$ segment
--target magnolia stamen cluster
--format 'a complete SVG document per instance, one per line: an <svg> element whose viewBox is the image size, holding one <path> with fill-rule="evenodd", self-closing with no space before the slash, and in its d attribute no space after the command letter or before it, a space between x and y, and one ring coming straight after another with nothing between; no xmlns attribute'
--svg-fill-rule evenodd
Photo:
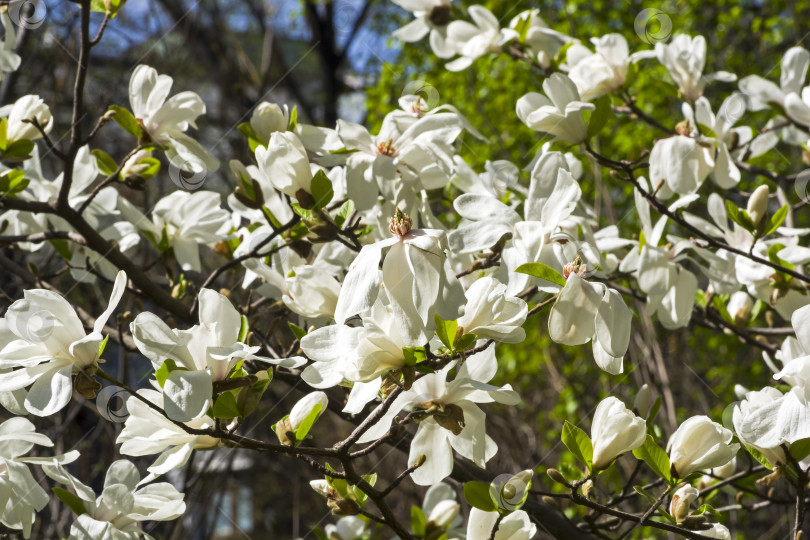
<svg viewBox="0 0 810 540"><path fill-rule="evenodd" d="M397 209L394 217L390 218L389 223L389 230L393 236L394 235L402 237L408 234L412 227L412 219L398 208Z"/></svg>
<svg viewBox="0 0 810 540"><path fill-rule="evenodd" d="M393 139L389 138L387 141L381 142L377 145L377 150L378 154L387 156L392 157L396 154L396 150L393 144Z"/></svg>
<svg viewBox="0 0 810 540"><path fill-rule="evenodd" d="M582 264L582 260L580 256L577 256L573 262L566 264L563 268L563 275L566 280L572 273L577 275L580 277L585 277L586 271L586 265Z"/></svg>

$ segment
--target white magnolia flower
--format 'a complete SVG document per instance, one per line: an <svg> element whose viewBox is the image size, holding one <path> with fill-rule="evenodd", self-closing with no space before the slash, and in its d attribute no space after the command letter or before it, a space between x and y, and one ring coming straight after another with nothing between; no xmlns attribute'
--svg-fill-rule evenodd
<svg viewBox="0 0 810 540"><path fill-rule="evenodd" d="M810 344L810 306L804 306L794 312L791 320L796 336L795 341L788 341L783 347L782 356L785 363L782 370L775 374L774 378L790 384L792 388L784 394L773 388L765 388L758 392L747 393L745 400L737 404L734 411L735 428L740 440L758 449L767 451L766 456L771 463L783 461L785 457L780 447L810 437ZM788 355L786 349L793 349Z"/></svg>
<svg viewBox="0 0 810 540"><path fill-rule="evenodd" d="M529 540L537 534L537 528L524 510L518 510L509 514L501 520L498 529L495 534L494 540ZM466 540L489 540L492 536L492 531L498 519L498 512L486 512L476 508L472 508L469 515Z"/></svg>
<svg viewBox="0 0 810 540"><path fill-rule="evenodd" d="M745 394L745 399L734 404L732 419L734 427L738 437L742 443L753 447L757 450L774 466L787 464L785 453L780 445L776 445L778 439L771 441L766 448L762 446L763 442L758 432L770 429L769 425L778 424L779 420L775 417L778 412L778 406L784 398L782 392L772 387L766 387L759 391L750 391Z"/></svg>
<svg viewBox="0 0 810 540"><path fill-rule="evenodd" d="M598 470L606 468L616 458L643 445L647 436L646 421L632 413L619 398L610 396L599 403L594 413L591 431L591 437L593 444L593 467Z"/></svg>
<svg viewBox="0 0 810 540"><path fill-rule="evenodd" d="M328 399L325 393L321 391L315 391L305 396L296 403L289 414L272 427L281 443L290 446L297 444L297 432L299 428L310 415L315 411L315 422L325 411L328 404Z"/></svg>
<svg viewBox="0 0 810 540"><path fill-rule="evenodd" d="M337 134L347 150L353 150L346 162L347 193L359 210L367 210L376 203L379 194L410 211L416 205L416 193L422 189L436 189L449 183L454 170L452 155L456 153L452 145L465 128L478 135L455 109L438 107L421 116L403 111L396 111L386 116L377 135L371 135L365 127L341 120L337 124Z"/></svg>
<svg viewBox="0 0 810 540"><path fill-rule="evenodd" d="M35 120L40 124L46 133L49 133L53 125L53 119L48 106L38 95L26 95L16 100L14 104L3 108L0 116L7 116L7 129L6 136L8 144L25 139L33 141L42 138L42 133L30 121Z"/></svg>
<svg viewBox="0 0 810 540"><path fill-rule="evenodd" d="M479 57L490 52L499 52L506 43L517 37L517 33L510 29L501 29L498 19L488 10L484 7L479 5L473 5L468 8L468 12L474 24L464 21L452 21L447 28L447 41L461 57L445 65L449 71L460 71L470 66Z"/></svg>
<svg viewBox="0 0 810 540"><path fill-rule="evenodd" d="M327 524L324 529L327 538L331 540L362 540L368 533L368 522L361 519L355 516L346 516L338 520L336 524Z"/></svg>
<svg viewBox="0 0 810 540"><path fill-rule="evenodd" d="M313 319L327 317L331 319L334 315L340 293L340 284L334 276L322 265L303 265L293 266L285 278L273 268L252 257L243 263L246 268L250 269L260 276L266 283L276 288L280 293L281 299L290 310L304 317Z"/></svg>
<svg viewBox="0 0 810 540"><path fill-rule="evenodd" d="M713 148L709 145L703 145L695 138L682 135L675 136L658 140L655 144L649 158L650 167L649 172L651 185L656 186L662 179L666 184L657 192L661 198L668 198L672 192L683 195L695 192L715 167Z"/></svg>
<svg viewBox="0 0 810 540"><path fill-rule="evenodd" d="M121 207L121 211L132 224L150 235L156 245L171 248L178 262L185 271L191 270L199 272L202 270L199 252L199 244L212 245L228 237L222 230L227 228L232 215L221 207L220 194L210 191L200 190L194 192L176 191L161 199L153 208L151 222L129 203L124 203Z"/></svg>
<svg viewBox="0 0 810 540"><path fill-rule="evenodd" d="M488 194L468 193L455 198L454 208L466 220L449 234L448 241L452 253L474 253L494 247L506 234L511 234L511 240L505 243L502 255L508 279L507 294L514 295L526 289L532 281L528 275L515 273L516 268L525 263L540 262L561 272L569 257L564 252L563 244L573 245L573 238L564 230L572 221L572 215L581 197L581 189L569 170L565 157L560 152L549 152L542 155L532 169L528 194L524 203L523 220L515 210Z"/></svg>
<svg viewBox="0 0 810 540"><path fill-rule="evenodd" d="M291 132L274 131L271 135L267 147L261 146L257 147L255 153L258 165L260 170L276 189L294 198L311 193L311 182L313 177L306 150L297 135Z"/></svg>
<svg viewBox="0 0 810 540"><path fill-rule="evenodd" d="M53 291L38 289L24 291L24 298L13 303L8 309L2 323L12 335L10 341L0 344L0 368L14 368L0 375L0 392L10 392L31 386L25 399L25 407L29 413L39 416L48 416L64 408L70 400L73 392L73 375L97 365L101 345L104 339L101 332L125 291L127 279L122 270L116 277L108 307L95 321L92 332L88 335L74 309L67 300Z"/></svg>
<svg viewBox="0 0 810 540"><path fill-rule="evenodd" d="M52 447L53 443L47 436L35 432L35 426L27 419L20 417L14 417L0 423L0 523L11 529L21 530L25 539L29 538L36 514L48 504L49 496L29 471L28 465L35 464L61 463L66 464L75 461L79 456L79 452L74 450L66 454L50 457L22 457L36 446Z"/></svg>
<svg viewBox="0 0 810 540"><path fill-rule="evenodd" d="M781 61L780 80L780 86L757 75L751 75L739 80L739 87L748 99L748 105L751 111L757 111L769 108L775 105L785 109L786 104L785 100L788 95L792 95L797 98L801 94L807 70L810 65L810 52L801 47L792 47L786 52Z"/></svg>
<svg viewBox="0 0 810 540"><path fill-rule="evenodd" d="M501 388L487 384L498 368L493 348L489 348L483 352L470 356L459 370L454 380L448 382L447 378L454 365L452 363L438 372L426 375L416 380L411 389L400 394L380 421L363 434L358 443L370 442L382 436L388 431L395 416L405 408L421 411L424 416L411 443L408 461L413 464L424 454L425 461L411 476L417 485L434 485L453 472L453 449L482 468L497 451L497 446L491 438L486 435L485 414L476 404L495 401L508 405L514 405L520 402L519 396L507 385Z"/></svg>
<svg viewBox="0 0 810 540"><path fill-rule="evenodd" d="M669 508L669 512L675 519L678 524L682 523L685 517L689 516L691 504L697 500L700 494L698 490L691 485L687 484L677 490L673 495Z"/></svg>
<svg viewBox="0 0 810 540"><path fill-rule="evenodd" d="M767 185L760 185L750 196L747 203L747 212L752 221L755 226L758 226L767 213L767 209L769 197L769 189Z"/></svg>
<svg viewBox="0 0 810 540"><path fill-rule="evenodd" d="M713 132L713 138L701 137L701 146L706 150L708 143L716 148L716 152L708 155L712 157L713 177L718 186L724 189L730 189L737 185L741 178L741 174L733 159L730 146L741 147L750 141L752 137L752 130L746 126L734 128L736 121L744 115L746 104L742 96L734 94L724 100L719 109L717 115L714 114L708 101L705 97L701 97L696 100L694 110L690 104L684 103L682 108L685 118L689 119L693 126L702 126L701 130L708 128ZM698 130L693 130L696 135Z"/></svg>
<svg viewBox="0 0 810 540"><path fill-rule="evenodd" d="M463 316L456 321L464 333L473 333L479 338L488 338L507 343L519 343L525 339L525 331L522 326L526 319L528 312L527 304L522 299L507 295L505 285L490 277L482 277L474 282L466 292L467 302Z"/></svg>
<svg viewBox="0 0 810 540"><path fill-rule="evenodd" d="M170 329L161 318L150 312L141 312L129 326L138 350L152 362L155 369L160 368L164 362L170 359L181 369L175 369L170 372L163 385L166 415L175 420L185 422L204 415L211 404L213 382L226 380L240 361L251 360L277 364L285 361L256 356L261 347L247 345L239 340L242 324L241 316L226 297L210 289L202 289L198 296L199 324L187 330ZM284 364L291 366L300 365L302 361L290 360Z"/></svg>
<svg viewBox="0 0 810 540"><path fill-rule="evenodd" d="M630 63L650 56L649 52L637 53L630 55L626 39L620 34L608 34L602 37L590 39L595 48L595 54L580 44L573 44L567 51L567 61L570 67L568 76L575 84L583 101L591 101L601 96L615 91L622 87L626 80Z"/></svg>
<svg viewBox="0 0 810 540"><path fill-rule="evenodd" d="M43 465L43 470L51 478L70 487L81 502L86 512L78 516L71 526L69 540L137 540L142 537L151 538L141 527L141 522L174 520L185 513L186 506L182 495L171 483L156 483L141 487L140 475L134 464L127 460L119 460L112 463L107 471L102 492L97 498L93 490L71 475L61 464Z"/></svg>
<svg viewBox="0 0 810 540"><path fill-rule="evenodd" d="M517 114L521 121L533 130L547 133L553 136L555 140L567 143L583 143L587 138L587 129L582 117L583 112L587 110L594 110L595 106L582 100L573 81L565 75L560 73L554 73L543 82L543 89L546 95L535 93L529 93L520 98L517 103Z"/></svg>
<svg viewBox="0 0 810 540"><path fill-rule="evenodd" d="M249 123L254 132L258 135L261 141L267 143L274 132L286 132L289 125L290 112L286 104L282 107L275 103L263 101L257 105L252 114Z"/></svg>
<svg viewBox="0 0 810 540"><path fill-rule="evenodd" d="M551 29L541 17L539 9L530 9L519 14L510 21L509 28L517 31L517 27L525 28L525 39L522 43L526 46L528 55L536 61L543 69L548 69L551 65L552 61L563 46L572 41L571 37ZM528 28L523 27L526 23Z"/></svg>
<svg viewBox="0 0 810 540"><path fill-rule="evenodd" d="M452 43L448 43L447 36L447 26L451 20L451 4L449 0L392 0L395 4L413 13L415 19L403 27L394 31L392 36L408 43L419 41L429 33L429 42L434 53L441 58L449 58L453 56L455 51Z"/></svg>
<svg viewBox="0 0 810 540"><path fill-rule="evenodd" d="M432 324L437 301L449 287L445 268L444 231L432 229L411 229L411 219L398 210L396 216L391 218L389 227L392 237L363 247L351 265L342 286L335 313L335 321L341 324L354 315L360 314L371 308L378 296L381 284L385 287L391 307L400 325L400 333L408 344L414 346L424 345L428 339L428 329ZM384 258L381 277L378 270L383 248L390 248Z"/></svg>
<svg viewBox="0 0 810 540"><path fill-rule="evenodd" d="M400 333L397 319L391 308L378 299L370 311L363 315L363 327L351 327L341 324L322 327L311 332L301 339L302 351L315 362L302 371L302 379L314 388L330 388L348 379L354 383L346 405L342 411L358 415L366 404L376 398L382 383L381 377L386 371L402 369L406 364L403 348L409 346Z"/></svg>
<svg viewBox="0 0 810 540"><path fill-rule="evenodd" d="M667 445L673 472L678 478L685 478L694 472L721 466L729 462L736 454L740 447L738 443L730 444L734 433L704 415L698 415L688 419L680 425L670 438Z"/></svg>
<svg viewBox="0 0 810 540"><path fill-rule="evenodd" d="M721 540L731 540L731 533L727 527L719 523L712 523L710 529L700 531L700 535Z"/></svg>
<svg viewBox="0 0 810 540"><path fill-rule="evenodd" d="M580 277L575 271L566 277L566 284L559 293L549 315L549 335L553 341L567 345L580 345L592 341L595 361L600 368L614 375L623 372L623 358L629 344L632 314L618 292L600 283L591 283Z"/></svg>
<svg viewBox="0 0 810 540"><path fill-rule="evenodd" d="M160 454L153 464L147 469L153 476L158 476L185 465L195 449L211 449L220 446L220 439L204 435L191 434L133 395L126 403L128 414L124 426L116 441L121 446L120 451L123 455L140 456ZM159 408L164 408L164 398L162 393L149 389L141 389L138 394ZM215 423L211 417L201 416L184 424L190 428L197 429L208 429L213 427Z"/></svg>
<svg viewBox="0 0 810 540"><path fill-rule="evenodd" d="M736 80L736 76L727 72L719 72L703 76L703 71L706 61L706 42L703 36L690 37L686 35L678 35L669 43L656 42L655 51L657 58L667 69L680 90L685 100L692 103L701 96L706 83L718 80L725 82L732 82Z"/></svg>
<svg viewBox="0 0 810 540"><path fill-rule="evenodd" d="M4 78L6 74L17 70L21 62L20 56L14 52L17 42L15 33L15 29L8 11L0 13L0 17L4 30L4 35L0 49L0 80Z"/></svg>
<svg viewBox="0 0 810 540"><path fill-rule="evenodd" d="M203 171L214 172L219 166L219 161L215 158L198 142L185 133L189 126L196 128L196 118L206 112L206 106L197 93L190 91L180 92L167 100L173 81L169 75L159 75L155 69L146 65L139 65L133 71L129 85L129 98L134 116L144 131L144 135L162 147L171 163L183 170L196 173Z"/></svg>

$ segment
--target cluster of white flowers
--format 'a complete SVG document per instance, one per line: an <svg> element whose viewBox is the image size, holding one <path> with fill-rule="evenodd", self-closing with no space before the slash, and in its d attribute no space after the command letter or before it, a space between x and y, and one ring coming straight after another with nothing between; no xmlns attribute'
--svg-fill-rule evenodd
<svg viewBox="0 0 810 540"><path fill-rule="evenodd" d="M69 538L140 538L141 522L176 519L186 510L182 494L158 477L186 465L193 451L243 443L235 433L279 368L314 388L272 426L279 443L249 440L265 450L304 455L312 426L330 406L360 419L348 445L374 443L414 422L408 460L410 479L429 489L413 531L425 538L528 540L538 529L522 505L529 491L531 469L491 489L509 499L524 497L508 507L468 496L472 508L464 531L455 492L442 481L453 473L455 453L483 469L499 449L486 430L489 406L518 406L521 397L509 384L497 385L498 343L521 343L528 316L548 304L547 336L570 347L590 342L595 363L611 376L624 373L634 316L626 297L669 330L688 327L699 303L719 310L717 328L745 329L756 305L792 322L793 333L767 362L783 386L740 391L726 428L703 414L684 420L660 449L661 434L648 425L649 400L643 390L633 412L613 395L597 404L589 437L566 424L562 441L588 466L588 482L630 451L668 481L673 494L669 509L676 524L691 523L691 506L701 494L692 484L706 472L730 465L742 446L779 470L809 460L785 454L793 444L810 438L810 303L800 266L810 261L810 249L799 244L809 230L783 226L790 205L772 213L770 187L759 186L742 210L719 194L741 183L741 164L778 144L809 145L810 86L802 88L810 53L796 46L783 58L781 88L757 75L744 78L714 114L706 85L737 81L726 71L705 75L706 39L682 35L635 53L619 33L595 37L591 47L547 27L535 9L518 15L505 26L481 5L466 9L471 22L455 18L448 0L393 0L416 17L393 35L411 43L425 37L449 70L469 69L483 55L506 52L548 71L540 92L526 94L515 104L516 120L552 138L529 163L492 162L479 174L457 153L463 137L484 138L453 105L429 108L420 96L408 95L384 119L378 134L340 119L333 128L301 124L287 106L262 101L240 129L252 151L251 163L229 162L236 189L224 200L218 192L174 190L145 213L110 185L91 191L101 175L139 186L159 172L161 155L184 173L214 172L220 162L187 132L207 108L198 94L187 90L168 98L173 80L145 64L134 68L129 85L130 108L112 107L108 115L138 140L131 154L110 168L111 157L84 144L73 152L70 176L44 177L38 147L53 125L50 109L36 94L1 109L2 158L19 169L2 166L1 231L36 264L55 253L69 261L76 281L113 284L107 309L88 326L67 299L49 288L28 289L0 319L0 403L14 415L49 416L65 408L75 393L95 397L110 318L128 288L148 297L144 280L130 285L119 261L143 248L182 271L157 307L138 313L127 327L138 352L151 363L150 383L127 402L129 415L117 440L125 456L156 456L144 479L129 460L111 464L100 496L67 471L75 452L47 458L21 458L35 445L53 445L22 416L0 423L0 523L29 535L36 515L49 501L27 468L39 464L47 476L73 491L63 496L77 514ZM609 95L625 101L630 71L657 59L681 92L683 118L664 138L650 142L648 178L636 176L633 162L608 160L589 145L611 113ZM630 180L641 230L602 227L596 210L583 199L581 154L571 145ZM234 306L238 290L218 292L208 287L227 269L236 269L241 288L258 294L289 320L296 341L283 354L251 333L249 310ZM312 482L333 509L355 514L366 498L338 483L334 477ZM173 329L158 310L187 296L199 324ZM365 536L369 522L353 514L326 528L329 539L352 540ZM776 109L775 128L759 134L747 126L734 127L744 110ZM444 218L431 195L451 184L461 191ZM14 71L20 59L8 50L13 31L2 12L6 35L1 72ZM701 522L701 535L729 538L722 525ZM344 405L326 397L341 387L350 388ZM667 230L676 222L689 238ZM66 250L44 240L68 240ZM343 452L340 442L320 455ZM214 270L217 253L229 259ZM79 238L90 227L99 238ZM60 199L73 209L65 218Z"/></svg>

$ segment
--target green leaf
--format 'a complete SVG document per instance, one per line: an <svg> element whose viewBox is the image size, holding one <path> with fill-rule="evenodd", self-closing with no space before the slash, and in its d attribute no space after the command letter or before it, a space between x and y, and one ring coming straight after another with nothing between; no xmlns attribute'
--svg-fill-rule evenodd
<svg viewBox="0 0 810 540"><path fill-rule="evenodd" d="M671 466L669 458L665 451L657 445L651 435L647 435L647 438L643 446L633 450L633 455L637 458L643 461L659 476L665 479L668 483L672 484Z"/></svg>
<svg viewBox="0 0 810 540"><path fill-rule="evenodd" d="M238 336L237 341L244 344L250 329L248 318L244 315L240 315L240 328Z"/></svg>
<svg viewBox="0 0 810 540"><path fill-rule="evenodd" d="M290 113L289 123L288 127L288 131L293 131L296 129L297 125L297 108L298 107L294 106Z"/></svg>
<svg viewBox="0 0 810 540"><path fill-rule="evenodd" d="M739 223L739 208L733 203L729 200L725 200L726 211L730 220L735 223Z"/></svg>
<svg viewBox="0 0 810 540"><path fill-rule="evenodd" d="M35 147L35 143L28 139L20 139L8 145L4 152L6 158L14 158L18 160L28 158Z"/></svg>
<svg viewBox="0 0 810 540"><path fill-rule="evenodd" d="M109 338L109 334L104 337L104 338L100 345L99 344L98 358L102 358L101 357L106 347Z"/></svg>
<svg viewBox="0 0 810 540"><path fill-rule="evenodd" d="M589 139L598 134L603 128L612 113L610 95L604 95L597 100L595 105L596 107L592 113L587 128L587 134Z"/></svg>
<svg viewBox="0 0 810 540"><path fill-rule="evenodd" d="M310 412L300 424L295 433L296 439L299 443L305 439L320 414L323 405L319 403L314 406Z"/></svg>
<svg viewBox="0 0 810 540"><path fill-rule="evenodd" d="M331 180L328 177L323 170L318 170L313 177L311 183L311 193L315 201L315 209L321 209L328 205L334 196L334 193Z"/></svg>
<svg viewBox="0 0 810 540"><path fill-rule="evenodd" d="M701 135L710 138L718 139L717 134L708 126L699 122L698 123L698 127Z"/></svg>
<svg viewBox="0 0 810 540"><path fill-rule="evenodd" d="M159 369L155 371L156 379L161 387L162 388L168 376L172 371L179 370L186 370L186 368L177 366L173 359L168 359L163 362Z"/></svg>
<svg viewBox="0 0 810 540"><path fill-rule="evenodd" d="M123 7L127 0L91 0L90 9L94 12L109 14L110 18L114 18Z"/></svg>
<svg viewBox="0 0 810 540"><path fill-rule="evenodd" d="M542 263L526 263L519 266L516 270L516 272L526 274L552 283L564 287L566 283L565 278L558 272L554 269Z"/></svg>
<svg viewBox="0 0 810 540"><path fill-rule="evenodd" d="M797 441L791 444L789 450L791 455L796 461L800 461L807 457L810 453L810 438L806 438Z"/></svg>
<svg viewBox="0 0 810 540"><path fill-rule="evenodd" d="M720 296L713 296L711 301L712 305L720 314L722 318L731 324L735 324L733 319L727 309L726 304Z"/></svg>
<svg viewBox="0 0 810 540"><path fill-rule="evenodd" d="M347 200L339 209L334 219L336 226L341 229L343 228L349 218L351 217L355 210L355 203L351 200Z"/></svg>
<svg viewBox="0 0 810 540"><path fill-rule="evenodd" d="M258 378L257 382L249 387L245 387L240 389L236 397L236 401L239 412L239 416L243 418L248 416L257 406L260 400L273 378L273 372L271 368L254 374Z"/></svg>
<svg viewBox="0 0 810 540"><path fill-rule="evenodd" d="M422 362L426 359L426 352L425 347L422 346L418 347L403 347L403 352L404 360L406 365L415 365Z"/></svg>
<svg viewBox="0 0 810 540"><path fill-rule="evenodd" d="M0 122L0 151L5 151L8 143L7 136L8 122L8 118L4 117Z"/></svg>
<svg viewBox="0 0 810 540"><path fill-rule="evenodd" d="M576 426L566 421L563 428L561 439L563 443L574 455L577 459L586 465L589 469L592 467L593 453L593 447L592 442L586 433Z"/></svg>
<svg viewBox="0 0 810 540"><path fill-rule="evenodd" d="M138 139L140 139L143 134L142 129L133 115L128 109L115 105L111 105L108 109L114 113L112 118L120 127Z"/></svg>
<svg viewBox="0 0 810 540"><path fill-rule="evenodd" d="M72 255L69 245L68 241L63 239L51 239L50 242L53 246L56 252L66 261L70 262Z"/></svg>
<svg viewBox="0 0 810 540"><path fill-rule="evenodd" d="M775 232L784 222L787 216L788 206L789 205L785 204L771 217L768 229L766 231L763 236L769 235Z"/></svg>
<svg viewBox="0 0 810 540"><path fill-rule="evenodd" d="M271 225L276 229L282 228L282 225L274 215L271 210L269 210L266 206L262 206L262 210L266 218Z"/></svg>
<svg viewBox="0 0 810 540"><path fill-rule="evenodd" d="M436 326L436 335L445 346L452 351L454 347L458 325L456 320L448 321L444 320L436 313L434 313L434 319Z"/></svg>
<svg viewBox="0 0 810 540"><path fill-rule="evenodd" d="M101 149L96 149L91 151L91 154L95 156L98 167L101 173L107 176L112 175L118 169L118 165L112 157Z"/></svg>
<svg viewBox="0 0 810 540"><path fill-rule="evenodd" d="M147 180L155 176L160 170L161 165L159 160L151 157L140 159L137 164L146 164L149 166L140 173L140 177Z"/></svg>
<svg viewBox="0 0 810 540"><path fill-rule="evenodd" d="M490 493L490 487L487 483L479 481L470 481L464 484L463 490L466 501L473 507L486 512L492 512L497 511L497 505L492 499Z"/></svg>
<svg viewBox="0 0 810 540"><path fill-rule="evenodd" d="M288 320L288 326L292 332L296 339L300 341L306 334L306 331L302 328L294 323Z"/></svg>
<svg viewBox="0 0 810 540"><path fill-rule="evenodd" d="M424 537L426 532L426 518L421 508L415 505L411 506L411 528L413 533L418 537Z"/></svg>
<svg viewBox="0 0 810 540"><path fill-rule="evenodd" d="M87 511L82 500L76 495L60 487L53 487L52 490L57 497L63 502L78 516L86 513Z"/></svg>
<svg viewBox="0 0 810 540"><path fill-rule="evenodd" d="M0 175L0 196L13 196L18 193L24 191L30 182L30 179L26 178L24 172L16 169L12 169Z"/></svg>
<svg viewBox="0 0 810 540"><path fill-rule="evenodd" d="M213 413L215 418L230 419L240 416L240 412L236 400L234 393L230 391L223 393L216 398L213 408Z"/></svg>
<svg viewBox="0 0 810 540"><path fill-rule="evenodd" d="M475 334L469 333L471 334L463 334L456 342L454 348L454 352L460 352L464 351L474 344L477 338Z"/></svg>

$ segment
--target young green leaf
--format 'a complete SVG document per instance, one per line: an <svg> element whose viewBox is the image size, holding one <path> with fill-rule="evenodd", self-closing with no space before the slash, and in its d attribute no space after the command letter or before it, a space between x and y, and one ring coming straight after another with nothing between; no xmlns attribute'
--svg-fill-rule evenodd
<svg viewBox="0 0 810 540"><path fill-rule="evenodd" d="M416 536L420 538L425 536L426 532L426 519L424 513L420 507L415 505L411 507L411 527L412 531Z"/></svg>
<svg viewBox="0 0 810 540"><path fill-rule="evenodd" d="M96 149L91 151L91 154L96 157L96 162L101 173L108 176L113 174L118 169L118 165L112 157L101 149Z"/></svg>
<svg viewBox="0 0 810 540"><path fill-rule="evenodd" d="M542 263L526 263L519 266L516 270L516 272L526 274L552 283L564 287L566 283L565 278L558 272L554 269Z"/></svg>
<svg viewBox="0 0 810 540"><path fill-rule="evenodd" d="M566 421L563 428L561 439L564 445L573 453L575 457L590 469L592 465L593 455L593 447L592 442L586 433L576 426Z"/></svg>
<svg viewBox="0 0 810 540"><path fill-rule="evenodd" d="M445 346L452 351L454 347L458 325L456 320L449 321L443 320L436 312L434 315L434 319L436 326L436 335Z"/></svg>
<svg viewBox="0 0 810 540"><path fill-rule="evenodd" d="M591 115L587 128L587 132L588 138L591 138L599 133L606 123L612 112L610 99L610 95L604 95L596 101L595 108Z"/></svg>
<svg viewBox="0 0 810 540"><path fill-rule="evenodd" d="M82 500L76 495L71 492L59 487L53 487L52 490L57 497L63 502L78 516L86 513L87 511Z"/></svg>
<svg viewBox="0 0 810 540"><path fill-rule="evenodd" d="M111 105L108 109L114 113L112 118L120 127L135 137L139 139L141 138L143 134L142 129L132 113L128 109L115 105Z"/></svg>
<svg viewBox="0 0 810 540"><path fill-rule="evenodd" d="M774 213L770 220L769 225L766 231L763 236L769 235L775 232L784 222L787 216L788 209L788 205L784 204L776 213Z"/></svg>
<svg viewBox="0 0 810 540"><path fill-rule="evenodd" d="M217 397L213 407L213 413L216 418L231 419L239 416L240 412L236 400L234 393L230 391L223 393Z"/></svg>
<svg viewBox="0 0 810 540"><path fill-rule="evenodd" d="M463 490L466 501L472 506L486 512L493 512L497 510L497 505L492 499L490 493L490 487L487 483L479 481L470 481L464 484Z"/></svg>
<svg viewBox="0 0 810 540"><path fill-rule="evenodd" d="M323 170L318 170L311 180L311 193L315 202L315 209L321 209L328 205L334 197L334 193L331 180L328 177Z"/></svg>
<svg viewBox="0 0 810 540"><path fill-rule="evenodd" d="M322 408L322 404L319 403L315 404L310 412L301 423L295 433L296 439L299 443L305 439L320 414Z"/></svg>
<svg viewBox="0 0 810 540"><path fill-rule="evenodd" d="M643 446L633 450L633 455L637 458L645 462L656 474L665 479L668 483L672 484L671 466L669 458L665 451L657 445L651 435L647 435L647 438Z"/></svg>

